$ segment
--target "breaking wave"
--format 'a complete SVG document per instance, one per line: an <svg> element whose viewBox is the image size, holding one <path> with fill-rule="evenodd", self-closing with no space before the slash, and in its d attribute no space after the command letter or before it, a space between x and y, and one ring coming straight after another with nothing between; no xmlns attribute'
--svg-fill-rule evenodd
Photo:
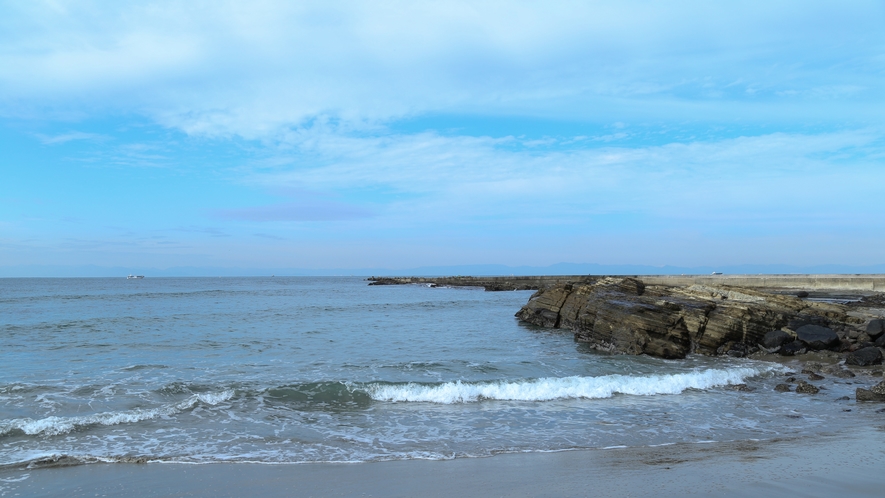
<svg viewBox="0 0 885 498"><path fill-rule="evenodd" d="M642 396L668 394L678 394L688 389L707 389L719 386L742 383L748 378L783 369L779 366L761 366L720 369L709 369L677 374L639 376L609 375L597 377L576 376L560 378L541 378L533 380L506 382L486 382L480 383L456 381L437 384L371 384L365 387L372 399L379 401L402 402L425 402L445 404L473 402L485 400L539 401L582 398L589 399L608 398L617 393Z"/></svg>
<svg viewBox="0 0 885 498"><path fill-rule="evenodd" d="M75 417L62 417L52 416L40 419L25 418L0 421L0 436L19 431L27 435L45 435L50 436L68 433L79 428L97 425L114 425L138 422L163 417L167 417L192 408L199 403L215 405L228 400L234 396L234 390L227 390L217 393L206 393L196 394L180 402L151 409L136 409L118 412L107 412Z"/></svg>

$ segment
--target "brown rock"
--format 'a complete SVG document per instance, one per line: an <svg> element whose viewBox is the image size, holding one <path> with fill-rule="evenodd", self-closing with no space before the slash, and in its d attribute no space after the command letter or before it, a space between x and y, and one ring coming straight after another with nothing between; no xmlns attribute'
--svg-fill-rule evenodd
<svg viewBox="0 0 885 498"><path fill-rule="evenodd" d="M560 328L573 331L577 340L591 344L594 348L617 353L644 354L666 358L682 358L691 352L709 355L726 354L734 356L745 356L752 353L768 333L781 329L792 323L798 328L820 326L815 324L837 324L842 317L849 318L842 306L800 300L792 296L766 293L760 290L725 286L695 285L686 288L644 284L639 279L606 277L557 285L535 293L516 315L522 321L545 327ZM781 354L802 354L807 349L806 343L794 341L781 347Z"/></svg>
<svg viewBox="0 0 885 498"><path fill-rule="evenodd" d="M811 394L816 394L821 390L817 387L804 381L800 380L796 388L796 393Z"/></svg>
<svg viewBox="0 0 885 498"><path fill-rule="evenodd" d="M861 388L856 388L856 401L872 401L885 402L885 395L872 392L873 391Z"/></svg>

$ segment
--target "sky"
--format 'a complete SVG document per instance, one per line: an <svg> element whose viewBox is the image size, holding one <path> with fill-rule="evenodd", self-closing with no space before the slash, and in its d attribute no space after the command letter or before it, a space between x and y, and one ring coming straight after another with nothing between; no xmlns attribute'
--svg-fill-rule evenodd
<svg viewBox="0 0 885 498"><path fill-rule="evenodd" d="M868 266L885 264L885 1L602 2L352 1L149 2L0 0L0 277L25 267L222 268L390 269L483 264L543 266L564 263L701 266L763 264Z"/></svg>

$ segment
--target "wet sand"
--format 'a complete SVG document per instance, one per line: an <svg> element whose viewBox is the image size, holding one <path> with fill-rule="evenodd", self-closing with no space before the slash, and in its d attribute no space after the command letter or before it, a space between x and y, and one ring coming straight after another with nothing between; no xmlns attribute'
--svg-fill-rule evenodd
<svg viewBox="0 0 885 498"><path fill-rule="evenodd" d="M500 455L488 458L441 461L406 461L342 464L263 465L259 464L98 464L0 472L0 496L335 496L715 496L746 497L782 495L816 497L841 496L882 496L885 491L885 427L872 427L850 433L836 433L815 438L763 442L705 443L651 447Z"/></svg>

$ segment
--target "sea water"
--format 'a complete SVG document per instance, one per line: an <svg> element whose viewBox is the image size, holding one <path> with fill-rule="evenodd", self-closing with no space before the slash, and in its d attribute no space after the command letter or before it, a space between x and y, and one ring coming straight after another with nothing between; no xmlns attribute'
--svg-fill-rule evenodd
<svg viewBox="0 0 885 498"><path fill-rule="evenodd" d="M47 462L129 461L305 463L479 457L502 453L769 439L809 436L876 422L882 415L851 400L858 379L825 379L819 395L774 392L791 366L735 358L692 356L683 360L604 354L574 340L571 333L522 324L513 317L532 292L488 292L474 288L432 288L420 285L370 286L362 278L265 277L259 278L150 278L140 279L0 279L0 466L38 466ZM736 384L747 384L753 392L734 390Z"/></svg>

